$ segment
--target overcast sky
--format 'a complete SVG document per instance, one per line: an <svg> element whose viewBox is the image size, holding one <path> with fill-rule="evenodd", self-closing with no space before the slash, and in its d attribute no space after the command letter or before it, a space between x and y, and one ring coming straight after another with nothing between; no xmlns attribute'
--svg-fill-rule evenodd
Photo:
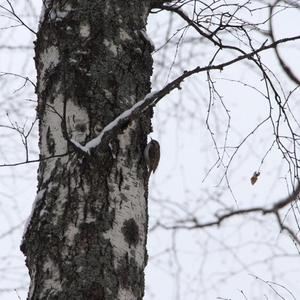
<svg viewBox="0 0 300 300"><path fill-rule="evenodd" d="M160 140L162 155L157 172L151 177L149 209L150 229L159 221L169 226L178 221L196 216L202 222L212 220L216 212L231 208L235 209L273 203L288 194L289 178L288 167L276 145L272 147L274 138L271 124L267 122L250 134L269 115L269 102L259 93L265 89L262 77L248 62L234 65L221 72L215 71L212 75L221 98L216 97L208 115L210 97L206 74L197 75L185 81L181 90L174 91L157 105L153 119L154 130L150 137ZM271 299L280 299L263 280L276 282L286 288L276 287L286 299L294 299L290 293L300 298L300 276L298 252L291 239L281 232L272 216L251 215L226 222L222 227L209 230L154 230L150 232L148 241L149 261L146 271L146 299L166 300L219 299L246 299L263 299L264 294ZM24 223L29 214L36 192L36 177L37 163L15 167L0 168L0 290L23 287L20 291L0 293L0 299L26 299L28 279L23 256L19 249ZM174 16L170 19L169 14L161 13L150 18L147 30L158 51L154 53L153 89L158 89L183 72L198 65L205 66L214 53L214 46L202 40L196 40L197 36L191 29L174 34L184 24ZM18 122L19 126L25 123L28 129L35 116L35 97L33 85L15 76L0 77L0 125ZM0 72L11 72L30 77L35 83L33 51L25 47L32 45L33 36L28 30L20 27L11 30L1 30L0 45L23 45L22 50L14 50L0 47ZM0 163L17 162L24 160L24 150L18 133L0 127ZM275 20L276 38L299 34L299 13L289 10ZM39 7L28 5L28 1L19 1L16 7L28 25L36 30ZM282 73L276 59L271 51L261 57L279 77L287 93L293 86ZM295 69L299 70L299 44L293 44L289 47L282 47L283 55ZM300 117L299 93L295 92L290 104L295 116ZM32 159L37 157L37 127L30 140ZM258 169L261 173L256 184L251 186L250 178ZM250 138L241 146L231 161L232 153L248 134ZM219 56L218 62L232 58L231 53ZM1 28L6 27L9 22L6 18L0 17ZM175 35L165 47L159 50L171 35ZM256 15L247 17L253 21L264 16ZM217 163L218 153L222 155L224 163ZM225 152L222 148L225 143L232 148ZM212 139L211 130L217 142L218 150ZM228 171L224 166L231 160ZM257 35L257 43L264 38ZM12 234L3 235L12 229ZM207 120L210 126L211 132L207 127Z"/></svg>

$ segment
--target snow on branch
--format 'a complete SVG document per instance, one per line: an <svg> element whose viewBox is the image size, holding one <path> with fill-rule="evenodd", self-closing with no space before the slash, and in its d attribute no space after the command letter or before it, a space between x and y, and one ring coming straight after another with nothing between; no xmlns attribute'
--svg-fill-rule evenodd
<svg viewBox="0 0 300 300"><path fill-rule="evenodd" d="M194 74L216 70L222 71L224 68L234 64L240 61L253 58L257 54L261 52L275 47L280 44L287 42L298 40L300 39L300 35L282 39L281 39L267 45L265 43L259 48L248 53L245 53L236 57L233 59L216 65L212 64L202 67L198 66L192 70L186 71L181 75L172 81L159 91L153 92L148 94L141 100L136 103L130 109L126 110L115 119L103 128L102 132L96 137L90 141L85 145L81 145L73 139L69 141L77 148L89 154L90 154L91 149L95 148L101 144L104 140L108 140L113 137L115 132L128 122L133 120L139 117L141 113L142 113L151 107L156 106L157 102L176 88L180 89L180 86L183 81Z"/></svg>
<svg viewBox="0 0 300 300"><path fill-rule="evenodd" d="M198 66L188 71L184 71L182 75L173 80L160 90L146 95L143 99L139 101L129 109L120 114L117 118L107 125L104 128L100 134L85 145L82 145L73 139L69 140L77 149L89 154L92 149L100 145L105 140L107 141L114 136L116 132L121 131L120 129L124 127L128 122L138 118L141 114L151 107L153 107L165 96L175 89L179 89L182 82L187 78L195 74L203 72L209 72L215 70L222 71L224 68L244 60L251 59L255 61L253 57L257 54L270 49L274 49L277 45L298 40L300 40L300 35L290 37L277 40L269 44L264 43L262 46L248 53L242 52L242 54L228 61L218 64L213 64L212 61L209 65L202 67ZM36 159L36 160L7 164L1 164L0 167L15 166L30 163L38 162L42 159ZM69 152L44 158L43 160L64 156L69 154Z"/></svg>
<svg viewBox="0 0 300 300"><path fill-rule="evenodd" d="M129 121L137 117L144 111L151 107L157 98L158 98L159 92L153 92L148 94L141 100L132 106L130 109L126 110L122 113L115 119L103 128L102 132L98 136L91 140L84 146L72 139L70 140L76 147L85 152L89 154L91 149L95 148L100 145L103 139L112 135L112 132L120 127Z"/></svg>

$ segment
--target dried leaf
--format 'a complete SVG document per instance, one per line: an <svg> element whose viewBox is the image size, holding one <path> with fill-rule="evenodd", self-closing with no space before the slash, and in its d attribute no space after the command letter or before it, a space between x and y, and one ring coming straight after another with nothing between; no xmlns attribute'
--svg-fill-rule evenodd
<svg viewBox="0 0 300 300"><path fill-rule="evenodd" d="M254 172L254 173L250 180L252 185L254 185L256 182L260 174L260 172Z"/></svg>

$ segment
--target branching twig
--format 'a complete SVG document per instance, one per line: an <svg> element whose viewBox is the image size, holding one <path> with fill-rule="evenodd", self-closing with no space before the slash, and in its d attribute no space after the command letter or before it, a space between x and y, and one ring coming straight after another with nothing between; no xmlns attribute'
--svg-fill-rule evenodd
<svg viewBox="0 0 300 300"><path fill-rule="evenodd" d="M245 215L253 213L260 213L264 215L271 214L275 215L278 223L281 230L287 231L294 241L300 246L300 241L296 234L288 226L284 224L280 216L279 211L295 201L299 198L300 190L300 181L293 192L287 197L274 203L270 208L259 206L246 209L240 209L236 210L220 215L216 215L216 219L213 221L201 223L195 218L180 221L177 225L169 226L159 222L153 226L156 227L160 227L164 229L174 230L175 229L184 229L189 230L205 228L219 226L226 220L231 219L236 216ZM191 225L185 225L189 223Z"/></svg>

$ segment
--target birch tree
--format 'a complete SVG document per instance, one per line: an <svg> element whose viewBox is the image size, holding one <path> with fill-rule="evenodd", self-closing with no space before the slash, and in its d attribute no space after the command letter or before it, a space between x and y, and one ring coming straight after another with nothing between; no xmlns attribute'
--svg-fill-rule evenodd
<svg viewBox="0 0 300 300"><path fill-rule="evenodd" d="M25 161L13 163L3 163L1 167L39 162L37 194L25 228L21 248L25 256L30 276L28 299L142 299L144 295L144 271L148 257L146 247L148 231L148 186L150 175L144 155L148 135L153 131L151 121L154 107L169 94L184 89L193 76L204 74L208 92L207 116L204 125L209 133L217 158L207 173L220 166L224 171L221 179L235 202L235 206L227 205L220 195L210 194L209 200L216 212L203 221L196 211L191 214L187 208L177 217L170 208L171 218L157 218L150 230L170 231L174 235L182 231L197 231L222 226L230 220L240 217L254 216L272 217L279 230L291 238L297 249L300 245L298 231L297 201L299 197L299 123L289 105L292 97L299 86L297 74L286 62L279 47L300 40L299 34L277 39L272 20L279 10L300 9L295 1L276 1L272 3L212 1L206 4L202 1L112 0L70 1L44 0L37 32L33 29L15 11L13 3L7 0L0 8L36 37L34 46L37 83L27 77L16 74L2 74L17 76L35 86L37 97L37 117L27 131L13 122L7 127L20 135L25 149ZM260 181L261 168L267 155L277 147L288 167L290 192L283 198L275 199L270 205L260 204L241 208L230 183L229 170L238 152L264 124L269 124L273 138L271 147L266 149L260 165L249 178L252 185ZM254 70L265 87L250 86L268 101L269 114L250 131L244 134L238 145L230 146L231 114L216 85L215 72L222 72L243 62ZM146 31L149 13L157 15L166 13L176 17L175 34L170 34L173 22L166 25L168 33L165 43L156 49ZM294 87L286 95L283 85L274 74L272 66L265 63L261 56L273 52L278 65ZM150 89L154 53L165 53L158 63L167 73L166 78L159 78L160 82L168 80L157 89ZM226 116L225 135L220 143L211 120L217 100ZM177 56L185 41L192 46L200 44L207 56L202 60L189 53L177 65ZM31 160L28 139L37 120L39 125L39 157ZM250 21L245 12L253 14L262 12L265 18L261 21ZM294 213L293 226L285 220L290 209ZM173 60L169 58L169 45L176 49ZM169 76L175 66L179 71L176 76ZM185 39L189 29L194 33ZM173 251L177 254L173 243Z"/></svg>
<svg viewBox="0 0 300 300"><path fill-rule="evenodd" d="M21 249L25 254L31 280L28 299L142 299L144 291L144 269L147 260L146 245L147 223L147 186L148 176L143 154L148 134L151 129L150 119L151 111L147 112L139 120L123 125L106 139L94 145L87 153L79 146L98 136L111 121L150 92L150 78L152 70L151 43L146 39L145 26L151 6L150 1L45 1L35 44L37 79L40 161L38 173L38 191L33 212L28 224Z"/></svg>

